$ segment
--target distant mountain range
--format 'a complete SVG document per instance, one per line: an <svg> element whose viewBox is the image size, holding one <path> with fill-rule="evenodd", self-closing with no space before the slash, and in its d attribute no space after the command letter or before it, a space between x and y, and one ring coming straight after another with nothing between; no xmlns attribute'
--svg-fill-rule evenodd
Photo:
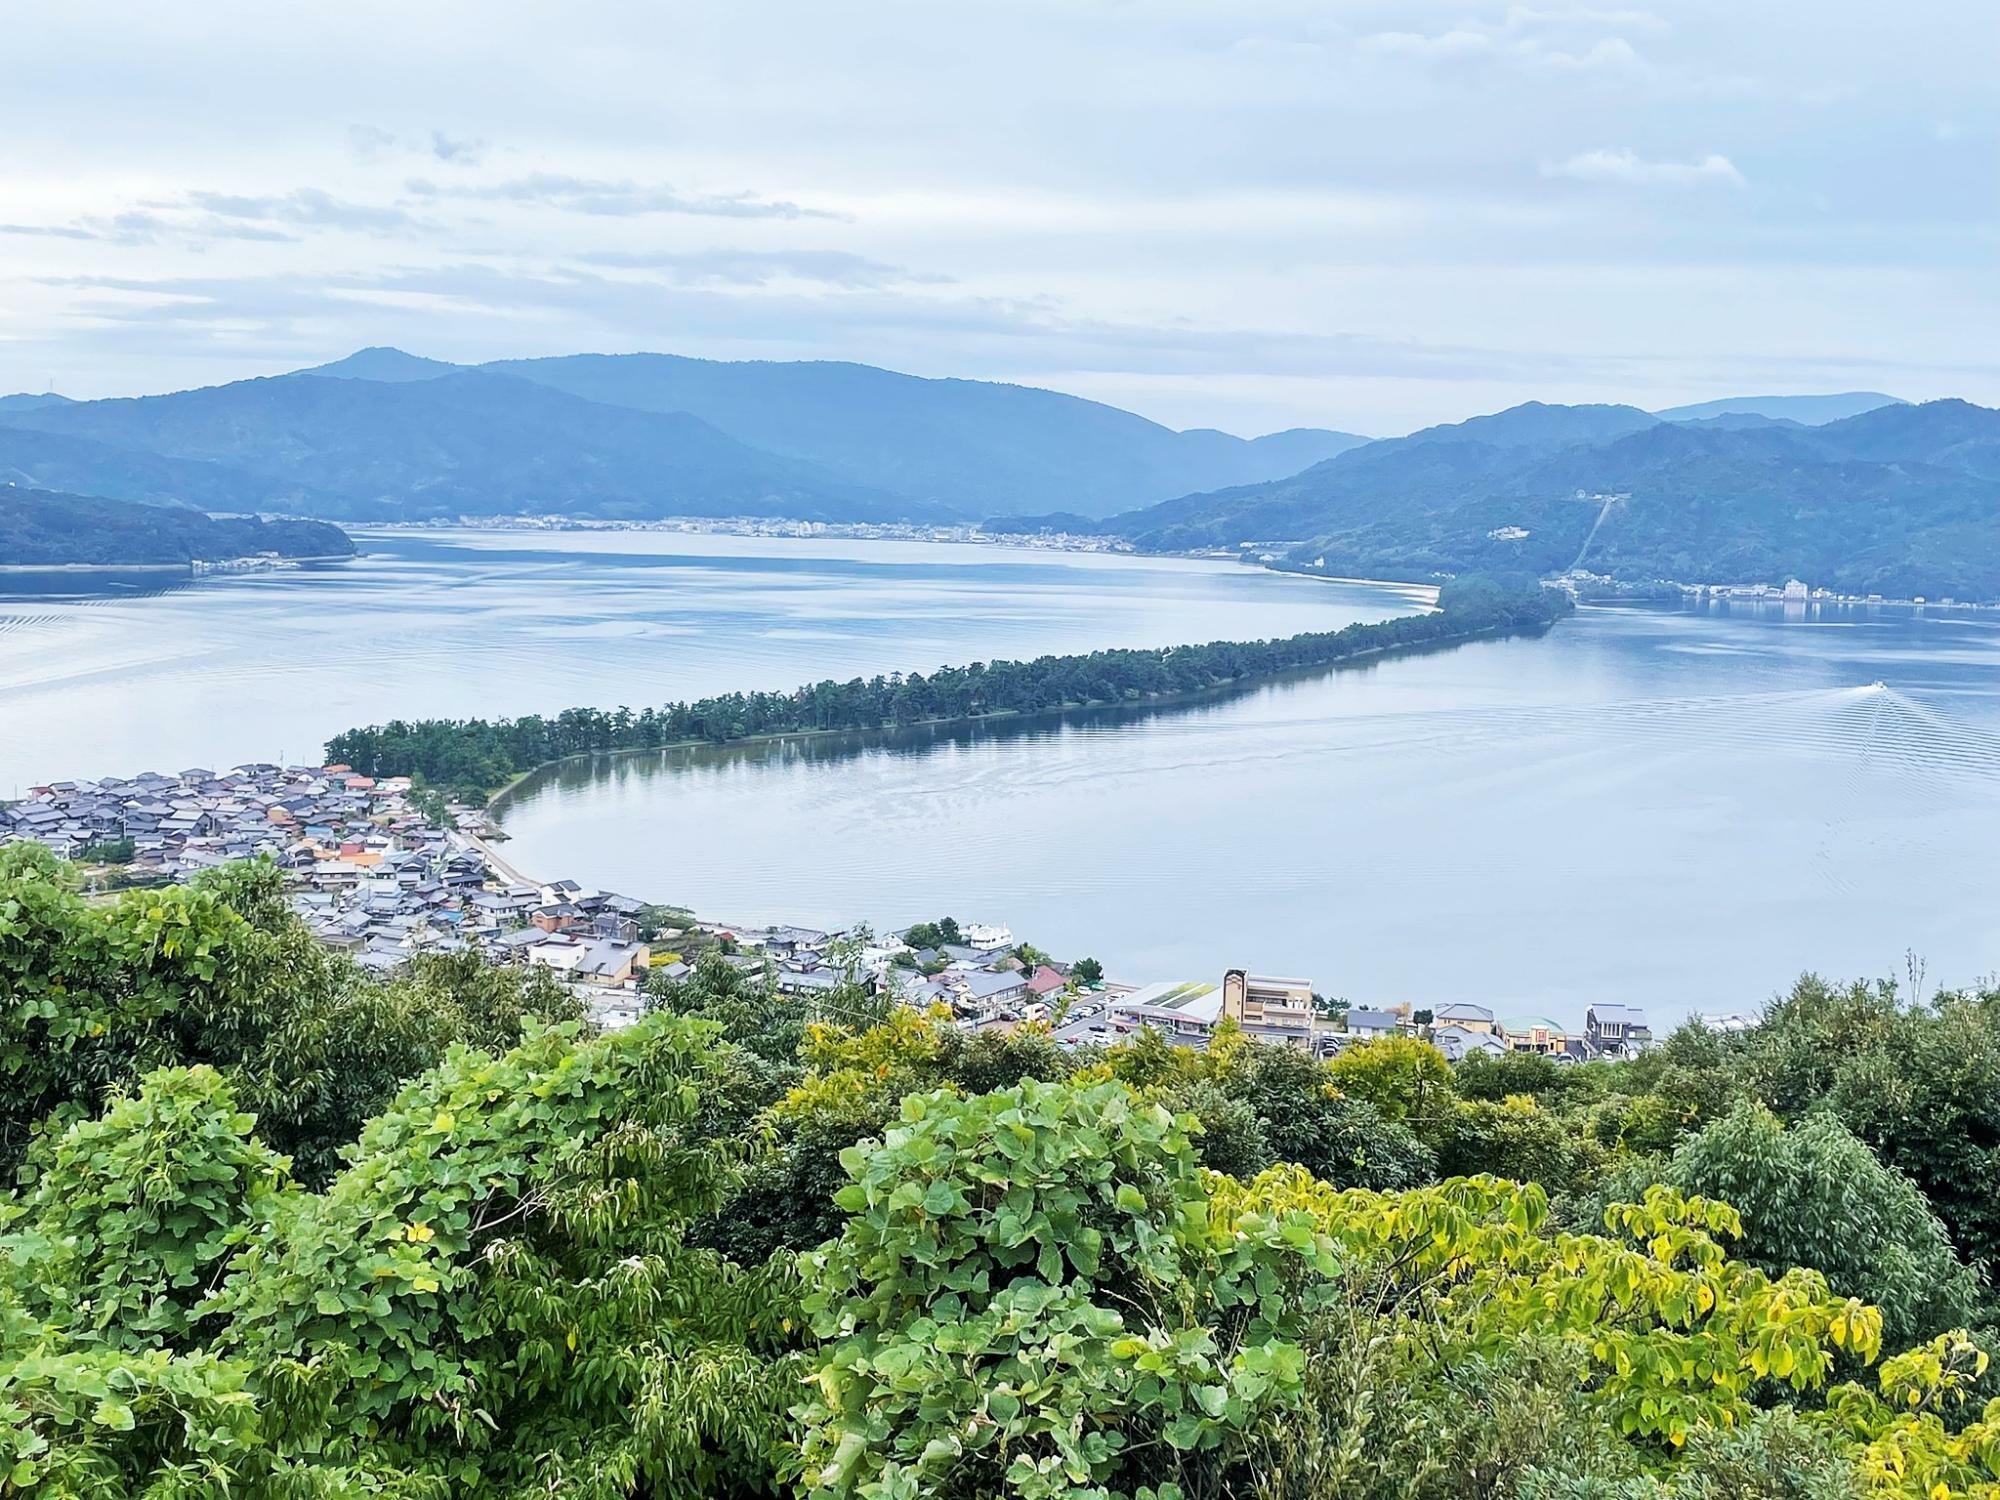
<svg viewBox="0 0 2000 1500"><path fill-rule="evenodd" d="M1726 398L1656 411L1652 414L1670 422L1730 417L1760 417L1814 427L1887 406L1905 404L1898 398L1877 392L1851 392L1825 395L1781 395Z"/></svg>
<svg viewBox="0 0 2000 1500"><path fill-rule="evenodd" d="M790 459L751 449L687 414L647 412L590 402L516 379L477 372L464 372L409 384L290 375L155 397L90 402L0 415L4 427L227 469L242 477L243 508L285 508L356 520L534 512L628 518L668 515L784 515L811 519L880 520L905 515L908 506Z"/></svg>
<svg viewBox="0 0 2000 1500"><path fill-rule="evenodd" d="M64 565L135 566L226 561L270 552L286 558L349 556L356 550L350 538L336 526L324 522L211 517L190 509L119 501L0 485L0 567Z"/></svg>
<svg viewBox="0 0 2000 1500"><path fill-rule="evenodd" d="M1349 433L1296 429L1249 441L1211 430L1178 432L1116 408L1040 389L976 381L923 379L861 365L828 363L727 363L648 354L505 361L468 369L379 347L291 375L145 398L77 402L45 397L0 399L0 472L21 481L111 496L246 509L284 508L361 521L531 512L614 518L751 515L835 521L969 520L1002 508L1061 508L1099 517L1198 488L1275 479L1367 441Z"/></svg>
<svg viewBox="0 0 2000 1500"><path fill-rule="evenodd" d="M1953 400L1913 406L1881 393L1748 396L1648 412L1624 405L1527 405L1378 442L1327 429L1296 429L1247 440L1209 429L1176 431L1110 406L1038 388L969 380L927 379L849 363L716 362L662 354L579 355L460 366L384 347L291 374L145 398L74 401L50 393L0 398L0 484L220 511L294 513L360 522L530 513L618 519L743 515L844 522L1029 517L994 524L1104 533L1158 551L1256 546L1334 572L1417 578L1500 566L1554 573L1577 565L1622 577L1732 582L1799 577L1849 591L2000 596L2000 413Z"/></svg>
<svg viewBox="0 0 2000 1500"><path fill-rule="evenodd" d="M215 463L168 457L159 453L75 436L8 425L9 412L0 411L0 483L161 505L176 505L201 510L248 512L267 510L294 513L316 510L333 514L336 500L311 486L280 482Z"/></svg>
<svg viewBox="0 0 2000 1500"><path fill-rule="evenodd" d="M1848 592L2000 599L2000 412L1950 399L1916 406L1896 402L1816 426L1756 413L1723 413L1693 420L1667 420L1631 407L1529 405L1356 448L1281 481L1193 494L1096 523L1060 516L994 524L1093 530L1157 551L1256 546L1332 574L1420 579L1457 572L1521 569L1547 574L1579 567L1621 578L1733 583L1800 579Z"/></svg>
<svg viewBox="0 0 2000 1500"><path fill-rule="evenodd" d="M0 396L0 412L13 411L26 411L48 406L67 404L70 398L49 391L49 393L22 393Z"/></svg>

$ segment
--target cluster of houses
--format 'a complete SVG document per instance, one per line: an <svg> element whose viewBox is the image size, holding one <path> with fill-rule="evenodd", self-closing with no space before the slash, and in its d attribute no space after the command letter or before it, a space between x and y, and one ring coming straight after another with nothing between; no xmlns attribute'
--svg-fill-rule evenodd
<svg viewBox="0 0 2000 1500"><path fill-rule="evenodd" d="M1356 1043L1402 1035L1428 1040L1455 1063L1472 1054L1534 1053L1565 1062L1627 1057L1645 1049L1653 1040L1645 1014L1632 1006L1604 1003L1589 1007L1582 1032L1571 1032L1545 1017L1499 1019L1490 1007L1458 1002L1427 1013L1403 1005L1394 1009L1350 1008L1337 1012L1321 1003L1307 979L1257 975L1230 969L1218 984L1198 981L1156 984L1136 989L1113 986L1076 1007L1057 1032L1058 1039L1072 1045L1112 1042L1148 1027L1179 1046L1205 1047L1219 1024L1227 1019L1253 1038L1330 1056Z"/></svg>
<svg viewBox="0 0 2000 1500"><path fill-rule="evenodd" d="M794 926L758 926L705 922L697 925L702 937L725 943L739 967L769 969L778 992L805 998L825 997L853 982L872 992L889 994L917 1009L946 1008L967 1030L1000 1029L1052 1019L1061 1000L1087 989L1065 967L1046 962L1023 962L1017 941L1006 927L968 924L958 942L915 947L900 932L879 940L864 929L849 934Z"/></svg>
<svg viewBox="0 0 2000 1500"><path fill-rule="evenodd" d="M644 902L565 881L543 884L514 878L466 824L443 828L413 804L407 778L372 778L342 767L251 766L51 783L0 809L0 843L32 838L65 857L114 863L125 881L178 881L231 861L267 856L285 872L291 903L313 934L383 974L419 954L478 950L494 962L541 966L579 989L600 1021L617 1025L637 1019L648 974L683 977L690 969L680 952L654 950L661 938L685 949L715 944L740 968L771 973L781 993L824 1002L853 982L920 1008L943 1007L971 1031L1044 1023L1069 1047L1113 1042L1148 1027L1176 1045L1202 1047L1225 1018L1254 1038L1329 1055L1357 1042L1395 1035L1421 1036L1455 1062L1475 1053L1529 1052L1569 1061L1630 1056L1653 1040L1643 1011L1619 1004L1593 1004L1579 1033L1542 1017L1502 1018L1481 1004L1459 1003L1428 1011L1325 1007L1308 980L1229 970L1219 982L1170 982L1140 987L1080 979L1068 966L1036 958L1003 927L972 924L931 945L800 927L695 923L692 930L646 930ZM1744 1019L1718 1016L1724 1030Z"/></svg>
<svg viewBox="0 0 2000 1500"><path fill-rule="evenodd" d="M972 924L963 930L961 943L897 952L886 976L904 1002L920 1007L944 1005L964 1024L976 1030L1053 1019L1059 1000L1073 987L1067 970L1048 963L1024 963L1016 953L1017 943L1006 927Z"/></svg>
<svg viewBox="0 0 2000 1500"><path fill-rule="evenodd" d="M639 939L643 902L564 881L548 885L508 880L496 871L475 839L435 823L412 806L407 778L371 778L341 766L303 767L251 764L219 772L202 769L40 785L19 802L0 808L0 843L31 838L65 857L114 866L125 884L186 880L215 865L262 856L272 860L285 875L290 903L315 935L377 973L387 973L417 954L455 952L476 946L494 961L544 965L582 989L595 1010L613 1018L638 1012L636 992L651 962L650 947Z"/></svg>
<svg viewBox="0 0 2000 1500"><path fill-rule="evenodd" d="M1571 1032L1545 1017L1501 1018L1487 1007L1468 1003L1456 1003L1435 1009L1425 1034L1453 1062L1476 1053L1528 1052L1564 1061L1623 1058L1647 1049L1654 1039L1644 1011L1617 1003L1596 1003L1587 1008L1582 1032Z"/></svg>
<svg viewBox="0 0 2000 1500"><path fill-rule="evenodd" d="M130 840L116 861L135 880L181 880L217 865L266 854L285 862L338 862L411 833L433 833L407 804L408 780L375 780L325 768L291 768L255 763L220 772L192 768L173 775L149 772L130 778L56 782L30 789L26 799L0 809L0 840L35 839L65 858L84 858Z"/></svg>

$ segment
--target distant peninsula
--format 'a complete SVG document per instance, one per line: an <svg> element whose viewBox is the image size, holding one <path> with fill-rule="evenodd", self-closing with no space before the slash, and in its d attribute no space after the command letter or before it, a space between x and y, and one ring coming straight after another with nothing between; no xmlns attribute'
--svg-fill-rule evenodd
<svg viewBox="0 0 2000 1500"><path fill-rule="evenodd" d="M640 710L579 707L516 719L402 720L348 730L327 742L326 760L370 776L410 776L421 786L469 799L484 798L527 772L570 756L927 724L944 724L1107 705L1166 702L1301 671L1330 668L1395 652L1438 648L1486 637L1541 632L1574 610L1570 595L1523 576L1454 578L1440 589L1436 611L1270 640L1230 641L978 663L934 671L809 684L790 692L739 692Z"/></svg>
<svg viewBox="0 0 2000 1500"><path fill-rule="evenodd" d="M194 509L136 503L0 485L0 568L109 567L150 567L218 563L268 555L283 559L352 557L355 543L341 528L322 521L213 517Z"/></svg>

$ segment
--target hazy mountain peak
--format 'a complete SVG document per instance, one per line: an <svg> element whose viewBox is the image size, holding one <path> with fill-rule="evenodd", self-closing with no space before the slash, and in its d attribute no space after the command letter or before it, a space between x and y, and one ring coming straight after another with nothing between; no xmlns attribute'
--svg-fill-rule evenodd
<svg viewBox="0 0 2000 1500"><path fill-rule="evenodd" d="M22 393L0 396L0 411L27 411L71 403L71 398L52 392L41 393Z"/></svg>
<svg viewBox="0 0 2000 1500"><path fill-rule="evenodd" d="M1345 433L1287 434L1251 442L1214 430L1175 431L1143 416L1093 400L1035 386L959 378L931 378L842 361L717 361L654 353L568 356L495 362L481 367L608 405L692 414L747 445L826 468L832 473L928 504L940 503L980 514L1038 513L1053 509L1099 516L1187 491L1270 480L1308 467L1359 442Z"/></svg>
<svg viewBox="0 0 2000 1500"><path fill-rule="evenodd" d="M1421 430L1408 440L1468 440L1504 448L1556 446L1604 441L1656 425L1659 419L1635 407L1613 404L1563 405L1530 400L1494 413Z"/></svg>
<svg viewBox="0 0 2000 1500"><path fill-rule="evenodd" d="M302 375L393 383L429 380L460 371L466 367L411 354L390 346L370 346L337 361L295 372Z"/></svg>
<svg viewBox="0 0 2000 1500"><path fill-rule="evenodd" d="M1700 420L1724 416L1752 416L1793 421L1806 426L1819 426L1883 407L1907 404L1900 398L1881 393L1861 391L1818 395L1777 395L1730 397L1660 410L1653 414L1666 421Z"/></svg>
<svg viewBox="0 0 2000 1500"><path fill-rule="evenodd" d="M1729 411L1710 416L1674 419L1672 424L1691 429L1725 431L1745 431L1763 429L1802 429L1809 425L1788 417L1776 417L1748 411Z"/></svg>

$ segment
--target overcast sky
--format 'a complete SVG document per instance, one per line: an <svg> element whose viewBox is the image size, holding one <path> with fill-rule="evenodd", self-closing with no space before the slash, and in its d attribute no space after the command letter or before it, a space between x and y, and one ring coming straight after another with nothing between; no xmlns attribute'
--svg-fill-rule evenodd
<svg viewBox="0 0 2000 1500"><path fill-rule="evenodd" d="M1383 435L1532 398L1665 404L1741 392L1869 389L2000 402L2000 6L1989 0L1606 0L1593 4L1214 0L1180 3L725 0L710 4L203 1L174 6L19 0L0 46L0 388L125 395L278 372L380 342L451 360L642 348L725 358L831 358L1052 386L1124 405L1177 426L1333 426Z"/></svg>

